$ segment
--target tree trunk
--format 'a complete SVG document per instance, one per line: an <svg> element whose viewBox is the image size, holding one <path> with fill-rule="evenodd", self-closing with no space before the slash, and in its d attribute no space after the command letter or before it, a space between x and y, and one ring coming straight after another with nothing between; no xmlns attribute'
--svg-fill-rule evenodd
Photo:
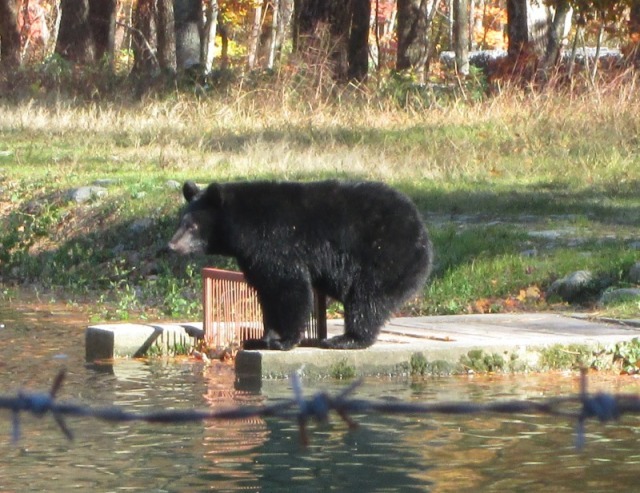
<svg viewBox="0 0 640 493"><path fill-rule="evenodd" d="M551 28L549 29L546 50L543 61L542 68L545 72L552 67L556 65L560 57L562 46L562 42L567 33L570 26L572 11L573 10L568 0L558 0L555 5L555 11L553 17Z"/></svg>
<svg viewBox="0 0 640 493"><path fill-rule="evenodd" d="M275 57L276 59L280 57L282 47L285 41L287 33L290 31L291 22L293 15L293 0L278 0L279 7L277 33L276 38Z"/></svg>
<svg viewBox="0 0 640 493"><path fill-rule="evenodd" d="M91 31L95 52L95 59L101 60L105 57L109 66L113 67L115 42L116 8L117 0L89 0L89 26Z"/></svg>
<svg viewBox="0 0 640 493"><path fill-rule="evenodd" d="M17 0L0 0L0 68L13 68L20 65L20 33L18 28L17 15Z"/></svg>
<svg viewBox="0 0 640 493"><path fill-rule="evenodd" d="M293 30L294 38L293 42L295 51L303 53L307 50L311 53L324 53L330 63L334 78L341 80L362 78L366 76L366 65L368 65L368 36L370 5L363 0L294 0L294 23ZM365 40L365 30L367 36Z"/></svg>
<svg viewBox="0 0 640 493"><path fill-rule="evenodd" d="M154 26L154 0L138 0L136 4L133 16L133 28L134 32L133 39L134 65L132 71L139 76L143 77L151 74L158 65L150 40L153 40Z"/></svg>
<svg viewBox="0 0 640 493"><path fill-rule="evenodd" d="M215 53L215 43L219 11L218 0L209 0L206 9L206 19L204 29L203 53L202 58L204 65L204 70L207 74L212 70Z"/></svg>
<svg viewBox="0 0 640 493"><path fill-rule="evenodd" d="M398 45L396 63L396 70L414 70L416 74L418 83L422 84L426 83L426 70L430 52L429 31L439 3L439 0L397 0L397 33Z"/></svg>
<svg viewBox="0 0 640 493"><path fill-rule="evenodd" d="M528 42L527 4L527 0L507 0L508 38L508 55L516 59L525 49Z"/></svg>
<svg viewBox="0 0 640 493"><path fill-rule="evenodd" d="M263 4L259 3L254 6L254 14L252 26L248 43L248 55L247 62L249 70L253 70L255 68L259 46L262 23L262 18Z"/></svg>
<svg viewBox="0 0 640 493"><path fill-rule="evenodd" d="M348 55L348 77L352 80L363 81L366 77L368 72L369 50L369 32L371 12L371 5L370 0L351 0L351 23L349 36Z"/></svg>
<svg viewBox="0 0 640 493"><path fill-rule="evenodd" d="M176 37L176 62L178 70L184 70L200 64L202 19L202 7L201 0L174 0L174 13Z"/></svg>
<svg viewBox="0 0 640 493"><path fill-rule="evenodd" d="M454 0L454 24L453 35L455 56L457 73L462 76L467 76L469 72L469 0Z"/></svg>
<svg viewBox="0 0 640 493"><path fill-rule="evenodd" d="M517 57L526 52L535 53L540 56L544 56L551 26L551 21L550 12L543 4L533 0L507 0L508 36L509 36L508 53L509 57Z"/></svg>
<svg viewBox="0 0 640 493"><path fill-rule="evenodd" d="M348 0L340 2L340 5L337 4L339 0L332 0L328 2L330 9L330 15L328 19L329 33L328 44L330 59L333 63L334 71L334 78L341 81L348 80L350 71L349 64L349 52L350 32L353 3L359 0Z"/></svg>
<svg viewBox="0 0 640 493"><path fill-rule="evenodd" d="M89 64L95 61L96 55L89 19L89 0L61 0L61 16L60 27L57 40L55 52L62 57L70 61L82 64Z"/></svg>
<svg viewBox="0 0 640 493"><path fill-rule="evenodd" d="M161 70L165 70L171 73L175 73L177 68L176 49L176 38L174 14L173 0L157 0L157 44L158 62Z"/></svg>
<svg viewBox="0 0 640 493"><path fill-rule="evenodd" d="M218 31L220 35L221 41L221 47L220 68L224 69L228 68L229 62L229 37L228 26L220 21L222 20L219 15L218 20Z"/></svg>
<svg viewBox="0 0 640 493"><path fill-rule="evenodd" d="M53 28L51 37L53 46L49 47L45 55L50 55L54 53L57 45L58 33L59 33L62 14L61 9L60 1L58 0L55 3L55 15L53 24ZM53 16L53 10L51 14Z"/></svg>
<svg viewBox="0 0 640 493"><path fill-rule="evenodd" d="M634 45L634 52L632 55L632 61L637 67L640 66L640 0L632 0L630 8L629 19L629 33L631 40Z"/></svg>
<svg viewBox="0 0 640 493"><path fill-rule="evenodd" d="M280 0L272 0L272 20L270 30L270 38L268 58L267 63L267 67L270 71L274 66L277 48L277 39L279 24Z"/></svg>

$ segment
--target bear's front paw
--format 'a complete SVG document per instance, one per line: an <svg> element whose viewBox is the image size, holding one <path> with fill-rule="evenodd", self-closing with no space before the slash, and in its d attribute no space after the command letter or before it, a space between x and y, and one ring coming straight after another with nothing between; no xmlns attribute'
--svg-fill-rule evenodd
<svg viewBox="0 0 640 493"><path fill-rule="evenodd" d="M279 350L283 351L290 350L297 346L297 342L293 341L273 339L249 339L243 342L243 350Z"/></svg>
<svg viewBox="0 0 640 493"><path fill-rule="evenodd" d="M262 339L248 339L243 342L242 346L244 350L262 350L269 349L269 345L268 342Z"/></svg>

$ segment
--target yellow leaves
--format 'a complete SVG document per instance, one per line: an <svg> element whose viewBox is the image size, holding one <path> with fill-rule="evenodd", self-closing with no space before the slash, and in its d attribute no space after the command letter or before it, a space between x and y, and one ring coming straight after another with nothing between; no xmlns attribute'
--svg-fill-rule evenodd
<svg viewBox="0 0 640 493"><path fill-rule="evenodd" d="M481 314L486 313L490 313L492 304L491 300L486 298L481 299L477 300L473 303L473 308L472 312Z"/></svg>
<svg viewBox="0 0 640 493"><path fill-rule="evenodd" d="M529 301L536 301L542 298L542 292L538 286L532 285L525 289L521 289L518 294L517 299L522 302Z"/></svg>
<svg viewBox="0 0 640 493"><path fill-rule="evenodd" d="M468 312L480 314L491 313L508 312L526 309L529 305L538 303L544 300L544 294L539 287L535 285L530 286L522 289L521 288L516 296L508 296L504 298L480 298L471 303L468 307Z"/></svg>

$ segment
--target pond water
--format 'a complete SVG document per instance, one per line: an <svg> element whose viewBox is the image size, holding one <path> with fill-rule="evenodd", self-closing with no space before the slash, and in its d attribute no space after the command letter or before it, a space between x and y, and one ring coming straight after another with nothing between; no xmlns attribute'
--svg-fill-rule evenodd
<svg viewBox="0 0 640 493"><path fill-rule="evenodd" d="M25 414L21 419L21 439L16 445L11 442L11 414L0 410L0 491L151 491L155 492L236 491L427 491L431 492L636 491L640 466L638 418L631 416L613 424L587 423L586 447L580 452L574 446L575 424L561 419L536 415L498 416L399 416L367 414L353 416L360 426L353 431L335 415L327 426L309 425L309 446L302 447L297 424L291 419L273 418L174 425L133 422L113 424L87 418L66 418L76 440L68 442L50 415L40 419ZM0 306L0 396L14 395L19 388L35 391L48 389L60 367L69 373L57 398L94 406L117 405L136 412L167 409L205 409L273 403L292 396L290 381L267 381L258 392L234 389L233 368L224 364L205 365L191 360L165 361L122 361L112 366L91 367L84 364L84 316L63 310ZM419 380L397 379L367 379L353 397L404 402L459 401L492 401L500 399L541 399L578 392L578 376L574 374L457 377ZM632 377L597 375L590 378L590 390L640 393L640 382ZM328 380L319 382L303 381L306 396L321 389L336 394L349 383Z"/></svg>

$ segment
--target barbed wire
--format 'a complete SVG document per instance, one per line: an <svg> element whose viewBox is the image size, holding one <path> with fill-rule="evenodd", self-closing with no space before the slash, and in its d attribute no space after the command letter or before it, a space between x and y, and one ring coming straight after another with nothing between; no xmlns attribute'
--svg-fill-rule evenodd
<svg viewBox="0 0 640 493"><path fill-rule="evenodd" d="M557 416L576 421L576 448L582 449L585 442L585 424L588 419L596 418L602 423L619 420L624 414L640 413L640 396L633 394L612 394L600 392L592 395L588 393L586 369L581 372L580 391L578 395L552 398L543 401L521 400L508 400L489 403L458 402L406 403L357 399L350 397L362 381L356 381L334 396L324 392L318 392L308 398L304 397L301 382L297 374L292 375L294 398L268 405L239 407L215 410L166 410L150 412L133 412L117 406L96 407L66 402L57 402L56 396L64 381L66 372L62 369L56 376L49 392L32 392L18 391L16 396L0 396L0 409L6 409L12 412L12 440L14 444L19 441L21 434L20 418L23 413L29 413L39 418L50 413L66 438L71 440L75 437L64 419L69 416L89 417L109 422L145 421L151 423L192 423L213 420L240 420L256 417L296 418L299 427L301 443L306 446L309 442L308 425L310 421L327 423L333 410L352 430L359 425L350 415L374 412L388 414L417 415L442 414L454 415L489 414L535 414Z"/></svg>

